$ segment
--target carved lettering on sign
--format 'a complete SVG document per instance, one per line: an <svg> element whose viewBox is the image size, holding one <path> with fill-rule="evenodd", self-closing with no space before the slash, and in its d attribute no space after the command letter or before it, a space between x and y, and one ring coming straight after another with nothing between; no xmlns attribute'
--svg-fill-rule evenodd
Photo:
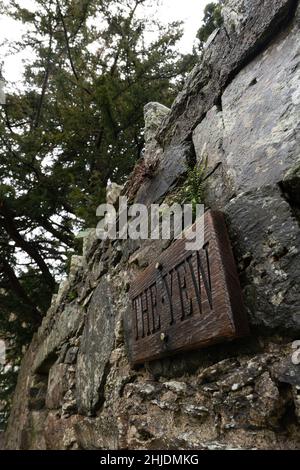
<svg viewBox="0 0 300 470"><path fill-rule="evenodd" d="M132 304L132 314L130 318L125 318L127 329L127 340L131 362L136 364L181 351L203 347L224 340L241 336L248 333L247 324L243 307L238 278L223 216L220 212L208 211L204 216L204 246L198 251L191 252L185 249L185 240L177 240L163 253L157 263L152 265L137 277L129 291Z"/></svg>

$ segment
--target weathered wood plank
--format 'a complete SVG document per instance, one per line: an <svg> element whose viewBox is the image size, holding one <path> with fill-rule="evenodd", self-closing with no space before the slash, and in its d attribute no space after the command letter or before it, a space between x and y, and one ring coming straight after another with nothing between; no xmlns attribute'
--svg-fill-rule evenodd
<svg viewBox="0 0 300 470"><path fill-rule="evenodd" d="M240 285L223 215L216 211L209 211L204 214L204 246L198 251L187 251L185 247L186 239L175 241L156 261L138 276L132 285L129 293L132 305L130 318L124 318L127 324L125 329L129 332L130 337L128 341L130 360L134 365L183 351L201 348L223 341L243 336L248 334L248 327L243 305Z"/></svg>

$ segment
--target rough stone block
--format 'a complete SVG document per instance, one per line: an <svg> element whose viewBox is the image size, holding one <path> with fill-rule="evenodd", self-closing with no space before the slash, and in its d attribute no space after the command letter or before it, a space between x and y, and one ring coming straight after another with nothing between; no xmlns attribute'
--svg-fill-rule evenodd
<svg viewBox="0 0 300 470"><path fill-rule="evenodd" d="M67 305L63 312L60 313L58 318L53 326L52 330L45 340L40 346L37 352L34 363L34 370L48 372L49 368L55 361L57 357L57 352L59 347L78 330L83 320L83 311L76 301L71 304Z"/></svg>
<svg viewBox="0 0 300 470"><path fill-rule="evenodd" d="M293 167L300 164L300 94L299 90L300 74L300 30L299 23L295 22L291 27L283 32L270 46L239 73L226 89L222 97L224 132L223 147L229 172L234 184L235 193L257 187L282 181L289 170Z"/></svg>
<svg viewBox="0 0 300 470"><path fill-rule="evenodd" d="M196 66L186 82L182 91L174 102L168 115L158 133L158 140L165 145L172 140L173 144L184 141L190 136L192 131L205 115L219 99L225 87L234 77L255 55L259 51L268 44L272 38L295 12L296 0L254 0L250 1L244 0L240 3L237 16L233 19L232 14L235 10L236 0L228 0L227 5L228 14L224 24L219 30L205 51L201 62ZM228 21L234 22L238 27L232 27L227 32Z"/></svg>
<svg viewBox="0 0 300 470"><path fill-rule="evenodd" d="M187 172L188 167L188 163L194 156L194 150L191 142L186 142L179 145L169 147L160 158L154 175L144 181L137 193L135 198L135 202L144 204L148 206L149 205L158 202L168 191L181 175Z"/></svg>
<svg viewBox="0 0 300 470"><path fill-rule="evenodd" d="M235 255L238 263L241 284L244 295L244 299L251 323L255 325L264 326L277 331L286 330L300 332L300 230L298 221L294 217L290 207L283 197L278 187L267 187L243 193L231 201L225 208Z"/></svg>
<svg viewBox="0 0 300 470"><path fill-rule="evenodd" d="M193 132L193 142L195 149L197 163L204 171L204 178L206 179L205 190L205 205L214 209L221 209L229 200L233 193L233 185L227 165L226 160L226 155L223 148L224 130L223 116L221 110L214 106Z"/></svg>
<svg viewBox="0 0 300 470"><path fill-rule="evenodd" d="M113 296L108 277L104 276L95 290L88 308L87 316L77 360L76 379L77 403L79 412L87 415L92 414L102 398L103 389L102 391L103 382L106 376L108 363L114 342L115 316L113 301Z"/></svg>
<svg viewBox="0 0 300 470"><path fill-rule="evenodd" d="M46 407L49 409L59 409L62 405L63 398L69 387L69 384L67 374L68 370L68 366L64 364L56 364L51 367L49 373L48 382L48 386L46 400Z"/></svg>

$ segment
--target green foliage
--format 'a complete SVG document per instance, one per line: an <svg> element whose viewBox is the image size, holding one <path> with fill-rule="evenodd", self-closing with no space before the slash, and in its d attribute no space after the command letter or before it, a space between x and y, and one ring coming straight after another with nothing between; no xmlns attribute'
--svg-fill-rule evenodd
<svg viewBox="0 0 300 470"><path fill-rule="evenodd" d="M71 302L77 298L78 296L77 291L73 290L69 292L68 291L67 299L70 303Z"/></svg>
<svg viewBox="0 0 300 470"><path fill-rule="evenodd" d="M208 38L213 32L217 28L221 26L223 22L223 18L221 12L221 3L210 2L212 3L207 4L204 10L203 26L201 26L197 33L197 39L199 40L198 47L202 51L204 45Z"/></svg>
<svg viewBox="0 0 300 470"><path fill-rule="evenodd" d="M16 385L18 373L18 367L5 367L0 364L0 385L1 383L0 392L0 432L5 430L5 426L9 415L11 404L12 398L12 394Z"/></svg>
<svg viewBox="0 0 300 470"><path fill-rule="evenodd" d="M204 204L205 192L205 178L207 162L205 160L202 164L198 165L196 164L193 168L189 168L187 174L186 178L183 184L179 188L176 193L174 202L181 204L192 204L193 210L193 214L196 215L196 204Z"/></svg>

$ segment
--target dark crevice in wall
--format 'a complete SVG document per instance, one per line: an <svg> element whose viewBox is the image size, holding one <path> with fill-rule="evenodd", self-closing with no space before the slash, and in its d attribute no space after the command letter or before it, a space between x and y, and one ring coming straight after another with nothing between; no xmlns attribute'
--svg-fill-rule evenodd
<svg viewBox="0 0 300 470"><path fill-rule="evenodd" d="M29 410L42 411L40 410L45 409L45 404L47 391L48 379L48 375L35 374L31 381L31 387L29 388L28 405Z"/></svg>
<svg viewBox="0 0 300 470"><path fill-rule="evenodd" d="M205 181L213 175L222 164L222 162L218 162L212 170L207 174L203 180L204 181Z"/></svg>
<svg viewBox="0 0 300 470"><path fill-rule="evenodd" d="M207 112L205 112L198 118L192 126L191 129L191 131L186 138L185 140L184 138L184 142L192 142L193 132L200 123L206 118L207 114ZM213 106L216 106L218 112L222 112L223 110L222 100L223 92L221 94L217 96L214 102Z"/></svg>
<svg viewBox="0 0 300 470"><path fill-rule="evenodd" d="M299 338L299 333L293 329L284 328L276 326L272 328L269 326L264 325L250 324L251 331L251 335L254 337L268 340L275 344L284 346Z"/></svg>
<svg viewBox="0 0 300 470"><path fill-rule="evenodd" d="M192 134L195 129L206 117L207 113L203 113L195 122L192 126L191 128L191 132L188 136L187 140L193 139L192 138Z"/></svg>
<svg viewBox="0 0 300 470"><path fill-rule="evenodd" d="M105 365L102 379L98 391L98 401L94 407L94 409L92 413L91 412L91 416L95 416L102 411L103 406L105 402L105 400L104 391L107 380L109 374L111 369L111 365L109 361L107 361L106 365Z"/></svg>
<svg viewBox="0 0 300 470"><path fill-rule="evenodd" d="M31 379L31 385L29 389L29 399L28 406L30 410L34 410L41 411L46 409L46 398L48 386L49 378L49 373L51 368L55 363L58 359L58 354L53 353L47 357L47 358L35 372Z"/></svg>
<svg viewBox="0 0 300 470"><path fill-rule="evenodd" d="M192 140L192 136L193 132L200 123L206 118L207 114L207 112L205 112L193 123L191 127L191 131L188 135L184 141L185 142L189 142ZM216 106L216 107L219 113L223 111L222 99L223 93L223 89L222 92L216 97L212 106Z"/></svg>
<svg viewBox="0 0 300 470"><path fill-rule="evenodd" d="M298 421L296 413L295 406L292 394L291 385L286 383L278 383L277 386L282 400L285 404L285 408L283 414L280 419L279 424L280 431L285 432L291 426L299 426Z"/></svg>
<svg viewBox="0 0 300 470"><path fill-rule="evenodd" d="M127 384L130 384L135 382L137 377L137 374L134 374L131 376L123 382L119 392L119 396L122 397L124 396L124 390Z"/></svg>
<svg viewBox="0 0 300 470"><path fill-rule="evenodd" d="M223 110L222 99L222 95L219 95L216 99L214 105L215 103L216 109L217 107L218 112L222 112Z"/></svg>
<svg viewBox="0 0 300 470"><path fill-rule="evenodd" d="M231 38L229 33L225 25L226 24L223 24L223 28L227 39L230 45L231 41Z"/></svg>
<svg viewBox="0 0 300 470"><path fill-rule="evenodd" d="M281 194L284 199L289 205L293 216L296 220L300 226L300 177L295 177L286 181L278 183L279 189L280 187Z"/></svg>
<svg viewBox="0 0 300 470"><path fill-rule="evenodd" d="M196 165L197 161L196 153L192 138L192 133L187 141L189 145L189 148L186 156L186 160L188 168L192 168Z"/></svg>
<svg viewBox="0 0 300 470"><path fill-rule="evenodd" d="M48 376L49 374L50 369L58 359L58 354L54 353L51 353L39 367L36 372L37 374L44 375Z"/></svg>
<svg viewBox="0 0 300 470"><path fill-rule="evenodd" d="M249 87L251 87L257 84L257 78L255 78L249 83Z"/></svg>

